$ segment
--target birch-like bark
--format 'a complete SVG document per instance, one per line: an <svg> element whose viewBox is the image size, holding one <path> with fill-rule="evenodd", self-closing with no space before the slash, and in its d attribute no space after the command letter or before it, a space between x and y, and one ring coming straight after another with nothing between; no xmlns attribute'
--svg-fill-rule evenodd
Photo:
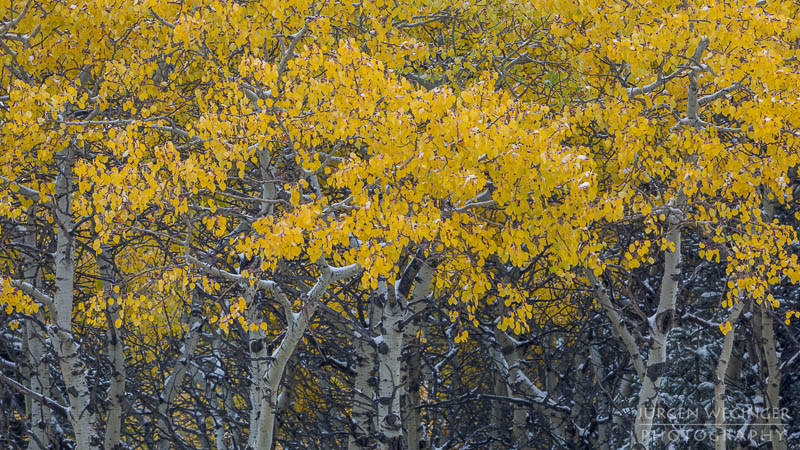
<svg viewBox="0 0 800 450"><path fill-rule="evenodd" d="M759 344L763 353L767 371L766 396L766 406L768 410L768 419L769 435L773 450L783 450L787 449L782 419L780 403L780 395L781 373L779 367L773 319L765 303L755 308L760 316L761 328ZM774 216L774 202L769 199L769 193L765 192L762 196L762 204L765 220L771 222Z"/></svg>
<svg viewBox="0 0 800 450"><path fill-rule="evenodd" d="M611 323L613 331L621 342L628 355L631 360L635 373L640 380L644 378L645 368L645 364L641 354L639 346L626 326L622 323L622 318L613 304L607 289L595 276L591 270L586 270L586 274L597 296L599 301ZM632 390L632 381L631 377L623 377L618 393L617 398L623 400L630 397ZM616 429L623 429L624 425L624 417L620 414L613 414L612 423Z"/></svg>
<svg viewBox="0 0 800 450"><path fill-rule="evenodd" d="M381 326L381 340L377 347L379 361L378 412L378 448L382 450L393 450L402 448L402 429L400 405L400 399L403 382L401 378L401 355L403 336L403 323L404 310L403 299L394 286L384 287L386 294L386 298Z"/></svg>
<svg viewBox="0 0 800 450"><path fill-rule="evenodd" d="M762 304L756 308L757 312L761 317L761 335L759 341L766 365L767 378L766 387L766 405L768 416L767 422L769 429L769 437L773 450L783 450L787 449L782 421L780 403L780 392L781 374L779 370L773 319L766 306Z"/></svg>
<svg viewBox="0 0 800 450"><path fill-rule="evenodd" d="M314 298L309 295L301 312L289 318L289 325L285 335L278 347L272 355L264 375L264 384L261 397L256 404L258 409L254 438L252 448L259 449L268 449L272 448L275 421L278 404L278 396L280 383L289 360L306 329L309 319L315 312L319 299L329 283L328 277L322 276L315 287L319 293ZM323 285L326 287L316 288Z"/></svg>
<svg viewBox="0 0 800 450"><path fill-rule="evenodd" d="M541 414L548 420L552 430L557 439L563 440L562 431L570 413L570 409L559 405L544 391L539 388L529 379L520 366L521 362L515 343L504 331L494 329L495 339L499 348L491 352L494 364L498 371L507 381L509 395L519 393L525 395L532 404L533 408ZM524 437L518 435L514 436L516 445L527 445L527 432ZM522 421L518 416L517 420Z"/></svg>
<svg viewBox="0 0 800 450"><path fill-rule="evenodd" d="M667 339L672 326L675 312L678 288L678 282L680 278L681 246L681 234L680 225L676 217L671 223L672 229L668 232L666 240L669 245L674 246L674 250L666 250L665 255L664 270L658 307L656 313L648 320L652 341L644 374L642 379L637 408L637 414L634 429L634 449L649 449L650 436L656 412L662 377L667 365Z"/></svg>
<svg viewBox="0 0 800 450"><path fill-rule="evenodd" d="M329 266L322 261L321 274L316 284L307 294L303 295L303 310L299 313L294 313L291 308L291 304L273 280L254 280L254 287L273 292L283 305L288 325L283 338L274 352L266 357L265 371L263 376L264 382L261 397L257 399L254 404L257 411L252 416L249 429L248 448L271 448L273 438L274 422L278 406L278 389L288 362L318 306L320 300L330 283L354 276L361 270L357 264L336 268ZM200 269L212 275L239 282L248 282L245 277L213 267L194 258L186 252L186 259ZM261 373L254 376L262 377Z"/></svg>
<svg viewBox="0 0 800 450"><path fill-rule="evenodd" d="M605 420L602 416L603 412L607 412L611 416L613 413L609 400L605 395L600 395L598 399L598 406L597 410L602 415L597 418L598 436L596 446L601 450L606 450L610 448L611 429L610 424L610 420ZM600 353L596 345L593 343L590 344L589 355L594 376L598 384L602 384L606 377L605 368L605 364L602 363Z"/></svg>
<svg viewBox="0 0 800 450"><path fill-rule="evenodd" d="M192 294L192 302L188 330L184 338L179 357L174 366L172 372L165 381L163 390L159 399L157 426L159 435L158 450L168 450L170 446L170 437L172 433L172 424L170 418L170 410L173 403L178 394L189 364L200 338L202 323L201 301L198 291L194 290Z"/></svg>
<svg viewBox="0 0 800 450"><path fill-rule="evenodd" d="M49 368L44 359L46 352L44 330L34 321L28 319L25 323L25 331L24 346L27 356L27 364L22 366L24 379L29 381L29 387L32 392L41 396L49 396L51 384ZM26 395L26 412L30 419L32 438L28 443L28 450L39 449L39 442L49 446L49 433L50 409L41 402L34 401ZM34 289L38 289L41 284L37 262L29 252L24 252L22 276ZM37 248L34 216L35 218L35 205L28 209L28 226L25 231L24 242L28 248L33 249ZM41 311L36 314L41 319L45 318Z"/></svg>
<svg viewBox="0 0 800 450"><path fill-rule="evenodd" d="M104 449L121 449L121 441L122 406L124 401L126 377L123 344L120 329L116 329L116 321L120 317L119 312L121 308L119 291L114 290L116 279L111 258L111 249L105 247L97 259L98 267L108 302L106 314L107 320L107 350L111 363L112 371L108 393L109 403L104 440Z"/></svg>
<svg viewBox="0 0 800 450"><path fill-rule="evenodd" d="M56 236L54 297L53 295L55 325L50 333L59 360L61 372L67 391L70 405L69 418L74 431L76 448L85 449L98 445L95 427L95 417L89 406L91 393L89 389L84 367L80 358L79 349L72 336L73 297L74 279L74 240L72 233L74 225L71 206L72 182L74 159L74 148L71 144L58 154L58 172L55 182L55 195L54 212L57 230Z"/></svg>
<svg viewBox="0 0 800 450"><path fill-rule="evenodd" d="M726 446L726 415L725 411L726 389L726 375L728 371L728 366L733 348L735 332L735 325L744 309L745 303L741 300L735 304L728 314L728 322L730 322L732 328L726 333L723 340L723 344L714 374L714 408L715 430L715 450L725 450Z"/></svg>
<svg viewBox="0 0 800 450"><path fill-rule="evenodd" d="M528 443L527 420L527 412L525 408L515 403L512 407L512 439L517 448L521 450L526 450L530 448Z"/></svg>
<svg viewBox="0 0 800 450"><path fill-rule="evenodd" d="M492 402L491 424L492 426L491 436L497 445L490 448L499 448L504 439L507 428L507 424L505 418L505 413L504 402L498 401ZM498 371L494 371L493 377L494 381L493 394L498 397L507 397L509 394L506 388L506 380ZM495 359L494 352L499 351L491 346L489 352L493 362Z"/></svg>
<svg viewBox="0 0 800 450"><path fill-rule="evenodd" d="M303 296L303 309L298 313L292 313L290 308L287 312L287 319L288 325L285 335L271 356L264 375L265 385L261 398L258 402L259 410L255 424L251 423L251 435L248 446L253 449L268 449L272 448L276 410L278 406L278 392L282 378L288 362L314 314L324 293L331 283L355 275L359 269L357 265L353 265L342 268L332 268L323 262L317 282L308 293ZM255 432L255 439L251 436Z"/></svg>
<svg viewBox="0 0 800 450"><path fill-rule="evenodd" d="M211 388L207 389L207 400L209 405L217 405L217 407L211 407L211 413L214 424L214 438L216 450L227 450L225 422L219 412L225 408L224 400L227 395L227 384L220 379L217 379L215 385ZM222 355L221 337L218 332L213 332L212 347L215 355ZM217 389L221 389L221 400L217 395ZM217 368L221 370L218 361Z"/></svg>
<svg viewBox="0 0 800 450"><path fill-rule="evenodd" d="M27 349L28 363L23 374L29 382L29 389L36 394L43 396L49 396L51 383L48 364L44 361L45 352L44 339L41 328L33 321L25 321L25 341ZM30 397L26 397L27 414L30 418L31 430L35 437L28 441L28 450L39 449L38 441L48 445L49 439L48 431L51 411L43 402L33 401Z"/></svg>
<svg viewBox="0 0 800 450"><path fill-rule="evenodd" d="M248 332L250 359L251 357L250 372L251 381L250 390L251 407L249 425L250 423L250 432L248 436L248 448L254 448L259 434L255 431L261 429L258 425L261 421L263 399L270 397L266 390L266 380L264 376L268 366L268 358L266 336L264 331L258 329ZM273 181L274 175L270 169L271 161L271 155L268 149L262 148L259 154L259 166L263 182L261 195L264 201L260 207L262 216L272 215L275 207L270 201L275 199L277 195ZM248 320L252 321L259 313L258 308L251 306L248 310ZM246 295L247 304L251 305L255 292L248 289ZM294 319L287 314L286 320L290 323Z"/></svg>
<svg viewBox="0 0 800 450"><path fill-rule="evenodd" d="M375 368L376 354L375 348L367 342L368 336L356 336L354 345L355 353L355 373L352 400L352 428L348 440L348 450L357 450L369 448L369 437L374 430L372 419L375 413L374 402L374 389L370 381Z"/></svg>
<svg viewBox="0 0 800 450"><path fill-rule="evenodd" d="M686 199L684 191L679 189L676 202L669 201L667 218L670 229L665 240L671 248L666 250L664 258L664 270L657 312L648 321L652 341L639 395L636 420L634 426L633 449L649 449L652 426L655 417L662 377L667 367L667 356L666 352L667 340L672 327L675 313L679 281L681 276L681 223L683 212L679 209ZM702 58L709 45L709 38L702 37L691 59L694 64L688 75L689 85L687 93L687 104L685 123L695 129L699 128L701 123L698 117L699 106L698 97L699 86L697 77ZM696 161L696 155L690 154L687 158L689 162Z"/></svg>
<svg viewBox="0 0 800 450"><path fill-rule="evenodd" d="M253 424L257 423L260 412L261 399L264 398L265 381L263 375L266 370L267 359L266 334L262 329L248 330L248 341L250 357L250 387L249 391L250 399L250 416L249 423ZM253 304L253 300L255 292L253 289L246 289L244 295L246 301L248 306L247 311L247 319L249 323L253 323L258 316L258 312L259 308ZM251 433L251 437L254 445L255 433Z"/></svg>
<svg viewBox="0 0 800 450"><path fill-rule="evenodd" d="M385 301L385 291L374 293L369 304L369 312L366 318L368 330L373 335L369 336L356 336L356 374L354 378L354 390L352 400L353 429L350 434L348 441L348 450L356 450L372 448L371 443L371 436L376 435L377 425L377 411L375 401L375 389L376 385L374 375L378 362L375 342L367 342L371 337L379 334L379 327L383 314L383 309Z"/></svg>
<svg viewBox="0 0 800 450"><path fill-rule="evenodd" d="M627 328L623 323L621 317L612 303L606 287L599 281L591 270L586 270L585 272L596 294L601 305L609 318L613 330L622 343L624 348L632 362L635 372L639 378L643 378L645 365L640 353L640 349L633 337Z"/></svg>
<svg viewBox="0 0 800 450"><path fill-rule="evenodd" d="M420 403L421 359L418 334L420 327L420 314L425 309L423 301L430 294L433 275L433 268L427 264L423 264L416 277L416 283L407 312L408 317L406 321L408 325L404 334L406 351L403 368L407 382L407 388L403 400L403 422L406 433L405 441L408 450L420 450L420 443L422 436L421 416L419 411Z"/></svg>

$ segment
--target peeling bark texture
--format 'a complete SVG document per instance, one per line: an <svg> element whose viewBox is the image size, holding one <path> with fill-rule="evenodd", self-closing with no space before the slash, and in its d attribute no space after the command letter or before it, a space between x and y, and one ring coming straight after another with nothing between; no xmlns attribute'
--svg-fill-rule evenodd
<svg viewBox="0 0 800 450"><path fill-rule="evenodd" d="M179 358L175 363L172 372L165 381L163 390L159 398L157 427L159 435L158 450L166 450L170 448L171 437L173 428L170 419L170 409L180 390L181 385L200 338L202 325L201 302L196 289L192 294L191 313L187 332L184 339Z"/></svg>

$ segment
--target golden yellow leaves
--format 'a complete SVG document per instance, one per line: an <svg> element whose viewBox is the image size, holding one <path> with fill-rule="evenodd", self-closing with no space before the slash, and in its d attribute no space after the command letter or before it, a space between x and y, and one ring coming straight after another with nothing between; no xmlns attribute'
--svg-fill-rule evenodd
<svg viewBox="0 0 800 450"><path fill-rule="evenodd" d="M630 244L624 256L628 269L634 269L640 267L643 262L650 264L654 263L654 258L648 256L651 250L651 240L645 240L641 242L637 240L636 242ZM669 248L674 248L674 243L669 243L672 244ZM662 243L662 251L666 248Z"/></svg>
<svg viewBox="0 0 800 450"><path fill-rule="evenodd" d="M6 314L11 314L16 311L17 313L29 315L39 312L39 304L34 301L31 297L11 285L11 280L4 278L0 278L0 307L4 307Z"/></svg>
<svg viewBox="0 0 800 450"><path fill-rule="evenodd" d="M191 245L218 244L240 223L252 221L254 230L231 243L237 252L260 257L265 271L283 260L358 262L364 266L363 287L376 290L379 277L391 280L397 275L396 263L407 246L430 242L429 254L445 260L435 282L437 290L465 287L451 298L465 320L472 323L490 285L480 273L491 257L520 268L539 258L551 273L568 281L573 267L586 264L599 276L609 263L633 270L655 262L655 252L675 251L674 243L663 240L667 219L663 204L682 191L691 215L682 226L697 226L710 239L698 256L730 267L731 292L748 291L759 301L773 302L768 287L784 278L800 280L797 264L784 249L793 238L788 231L759 225L752 192L768 182L779 195L789 187L778 182L798 145L783 134L797 115L780 93L797 85L790 67L780 62L794 50L764 39L780 31L796 37L788 18L757 19L744 9L666 2L633 5L618 1L542 2L535 7L558 15L551 19L518 3L459 6L459 21L397 27L442 9L438 3L369 1L343 4L300 1L200 2L193 8L150 0L119 6L115 14L104 12L104 3L88 1L76 11L56 4L53 16L43 17L44 35L65 37L20 50L20 58L35 57L29 71L35 77L63 69L70 77L48 75L40 86L14 82L3 118L2 174L13 181L30 172L44 175L24 184L38 191L43 202L52 197L53 154L73 136L83 149L75 168L74 211L95 252L141 236L131 228L156 224L170 246L183 237L185 220L200 222L203 230L189 236ZM720 114L729 116L744 137L765 142L730 144L708 124L705 130L672 129L674 111L685 111L686 78L681 76L652 92L630 98L621 83L597 82L605 59L624 64L626 81L639 87L658 80L685 63L704 33L714 42L699 76L700 97L751 76L741 89L759 98L719 97L722 105L702 111L705 122ZM124 299L121 321L137 326L155 325L156 292L173 315L186 288L153 280L144 294ZM507 312L499 326L521 333L534 318L568 316L569 308L553 300L551 307L532 308L520 291L500 293ZM593 230L599 225L636 222L643 219L646 232L607 262L596 256L609 248ZM0 214L16 219L35 202L12 183L9 196L0 195ZM211 316L223 328L237 322L249 331L264 324L242 322L247 308L239 299ZM96 124L54 124L69 106L74 109L98 110ZM91 92L71 77L89 64ZM282 53L304 25L308 31L285 61ZM584 87L586 104L558 108ZM262 187L271 183L278 194L261 208ZM509 66L508 55L524 54L538 61ZM534 43L518 44L516 36L522 28ZM435 36L450 29L452 38L440 43ZM145 270L129 258L124 270ZM260 167L263 154L273 157L270 167ZM693 23L694 33L688 34L690 17L708 18ZM739 13L753 24L745 33ZM206 288L218 294L221 287L208 281ZM494 61L503 61L500 73L492 73ZM171 74L158 75L167 64L175 67ZM524 101L536 95L545 105Z"/></svg>
<svg viewBox="0 0 800 450"><path fill-rule="evenodd" d="M712 249L706 248L706 244L701 242L699 245L700 249L698 254L701 258L718 263L720 262L720 249Z"/></svg>
<svg viewBox="0 0 800 450"><path fill-rule="evenodd" d="M207 230L211 232L215 237L219 238L227 234L229 231L227 224L228 220L225 216L219 216L215 217L213 216L211 217L204 217L201 219Z"/></svg>

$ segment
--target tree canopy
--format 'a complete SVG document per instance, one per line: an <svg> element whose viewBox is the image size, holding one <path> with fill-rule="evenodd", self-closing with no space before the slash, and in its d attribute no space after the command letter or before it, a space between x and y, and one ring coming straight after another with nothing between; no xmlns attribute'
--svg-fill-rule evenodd
<svg viewBox="0 0 800 450"><path fill-rule="evenodd" d="M0 443L11 448L525 448L703 448L770 444L775 449L800 445L796 412L800 331L791 319L800 317L797 196L800 134L800 7L793 1L536 1L362 0L114 1L0 0L0 411ZM690 421L663 413L676 408L704 413Z"/></svg>

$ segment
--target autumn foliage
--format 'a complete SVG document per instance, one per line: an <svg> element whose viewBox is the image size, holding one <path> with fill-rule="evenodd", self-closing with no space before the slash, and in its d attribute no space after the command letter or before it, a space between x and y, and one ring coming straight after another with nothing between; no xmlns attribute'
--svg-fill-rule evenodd
<svg viewBox="0 0 800 450"><path fill-rule="evenodd" d="M707 446L800 443L800 429L783 413L747 426L759 433L726 434L725 404L775 411L800 400L790 392L800 355L800 331L793 325L799 284L797 187L800 135L800 7L793 1L513 1L367 0L359 2L287 0L195 1L0 1L0 410L0 446L37 448L447 448L656 448L695 445L686 434L664 435L656 410L701 405L709 410ZM704 354L689 362L684 353L702 342ZM706 380L711 390L683 391Z"/></svg>

